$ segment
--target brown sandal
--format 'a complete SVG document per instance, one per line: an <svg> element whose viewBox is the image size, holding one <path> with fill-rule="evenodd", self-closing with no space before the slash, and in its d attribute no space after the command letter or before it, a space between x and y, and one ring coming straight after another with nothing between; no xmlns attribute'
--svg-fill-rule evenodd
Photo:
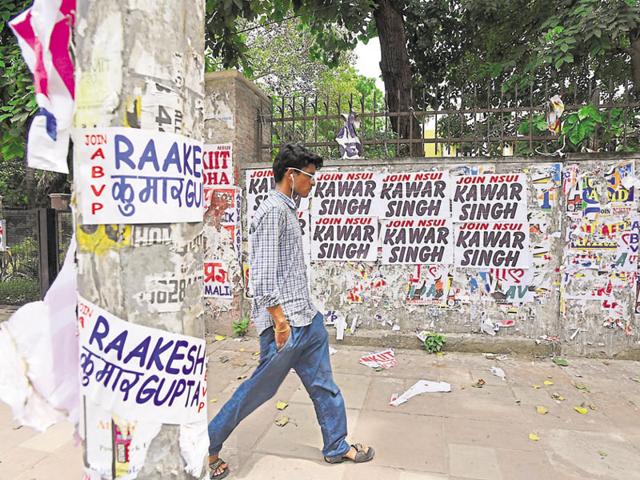
<svg viewBox="0 0 640 480"><path fill-rule="evenodd" d="M370 445L365 452L363 445L359 443L350 445L353 448L355 448L356 452L355 458L353 459L345 455L344 456L328 457L324 457L325 462L332 464L341 463L347 460L351 460L355 463L362 463L367 462L373 459L375 454L374 450Z"/></svg>

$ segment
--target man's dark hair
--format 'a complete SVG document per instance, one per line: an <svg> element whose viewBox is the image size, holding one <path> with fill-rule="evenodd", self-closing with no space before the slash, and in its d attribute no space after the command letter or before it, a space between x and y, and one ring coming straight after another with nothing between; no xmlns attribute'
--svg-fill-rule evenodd
<svg viewBox="0 0 640 480"><path fill-rule="evenodd" d="M322 168L323 164L323 158L301 146L296 144L284 144L273 162L273 169L275 182L279 183L284 177L286 170L290 168L303 169L312 164L318 169Z"/></svg>

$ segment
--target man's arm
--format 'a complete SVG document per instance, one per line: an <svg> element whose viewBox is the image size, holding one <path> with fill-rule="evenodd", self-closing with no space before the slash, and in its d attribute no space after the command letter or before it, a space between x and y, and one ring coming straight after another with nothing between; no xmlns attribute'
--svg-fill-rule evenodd
<svg viewBox="0 0 640 480"><path fill-rule="evenodd" d="M276 208L272 208L263 217L252 233L251 242L251 280L254 298L258 306L265 307L272 317L276 334L276 342L279 349L285 343L289 335L289 329L287 320L281 305L281 301L277 278L277 270L280 246L279 242L280 234L284 221L281 211Z"/></svg>

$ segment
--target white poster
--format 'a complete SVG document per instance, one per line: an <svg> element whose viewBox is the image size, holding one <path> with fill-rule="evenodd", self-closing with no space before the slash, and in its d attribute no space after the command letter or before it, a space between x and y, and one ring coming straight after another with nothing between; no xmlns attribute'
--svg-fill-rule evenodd
<svg viewBox="0 0 640 480"><path fill-rule="evenodd" d="M79 333L81 390L91 401L115 415L144 421L173 424L182 424L206 421L207 389L206 377L207 361L205 340L134 324L122 320L83 298L78 297L78 329Z"/></svg>
<svg viewBox="0 0 640 480"><path fill-rule="evenodd" d="M377 218L367 217L312 217L311 260L318 261L334 260L343 261L363 261L372 262L377 260L378 240L378 223Z"/></svg>
<svg viewBox="0 0 640 480"><path fill-rule="evenodd" d="M455 223L455 265L459 267L469 267L487 269L508 269L529 268L532 264L532 256L530 251L529 232L529 223L470 222L468 223Z"/></svg>
<svg viewBox="0 0 640 480"><path fill-rule="evenodd" d="M526 174L506 174L466 175L455 177L455 182L452 205L452 214L454 222L472 222L476 221L489 222L501 222L506 221L527 222L527 179Z"/></svg>
<svg viewBox="0 0 640 480"><path fill-rule="evenodd" d="M360 171L362 172L336 172L318 173L311 206L311 213L313 217L320 216L346 216L355 217L369 216L376 217L381 216L381 205L380 196L382 175L374 172Z"/></svg>
<svg viewBox="0 0 640 480"><path fill-rule="evenodd" d="M434 171L426 172L388 173L382 176L381 185L381 195L383 212L380 218L385 219L414 218L449 218L451 213L450 204L452 186L448 172Z"/></svg>
<svg viewBox="0 0 640 480"><path fill-rule="evenodd" d="M127 128L79 129L75 135L74 173L78 183L78 203L85 224L126 224L196 222L202 221L203 205L202 144L177 134Z"/></svg>
<svg viewBox="0 0 640 480"><path fill-rule="evenodd" d="M382 264L453 264L453 228L450 219L403 219L401 220L387 220L382 222L381 230L382 248Z"/></svg>
<svg viewBox="0 0 640 480"><path fill-rule="evenodd" d="M256 211L260 205L267 197L271 191L275 189L275 183L274 174L272 168L265 168L263 169L247 170L245 173L245 188L247 199L247 224L249 225ZM309 198L304 198L296 197L297 211L304 211L309 209Z"/></svg>
<svg viewBox="0 0 640 480"><path fill-rule="evenodd" d="M205 188L218 185L234 185L234 173L232 159L232 143L225 144L216 144L210 145L206 143L203 147L203 153L202 157L203 165L203 181Z"/></svg>

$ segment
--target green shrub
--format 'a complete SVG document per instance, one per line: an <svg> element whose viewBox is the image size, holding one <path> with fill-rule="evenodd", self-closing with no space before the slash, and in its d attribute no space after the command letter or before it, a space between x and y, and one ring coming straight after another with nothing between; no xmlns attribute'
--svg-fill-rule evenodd
<svg viewBox="0 0 640 480"><path fill-rule="evenodd" d="M446 338L444 335L431 332L428 332L425 338L424 343L424 347L428 352L432 353L436 353L441 351L443 347L446 342Z"/></svg>
<svg viewBox="0 0 640 480"><path fill-rule="evenodd" d="M248 331L249 326L250 322L248 318L245 317L239 321L235 321L232 325L233 331L235 336L241 337L245 336Z"/></svg>
<svg viewBox="0 0 640 480"><path fill-rule="evenodd" d="M36 279L22 278L14 278L0 282L0 304L11 305L22 305L29 302L39 300L40 298L40 290L39 283Z"/></svg>

